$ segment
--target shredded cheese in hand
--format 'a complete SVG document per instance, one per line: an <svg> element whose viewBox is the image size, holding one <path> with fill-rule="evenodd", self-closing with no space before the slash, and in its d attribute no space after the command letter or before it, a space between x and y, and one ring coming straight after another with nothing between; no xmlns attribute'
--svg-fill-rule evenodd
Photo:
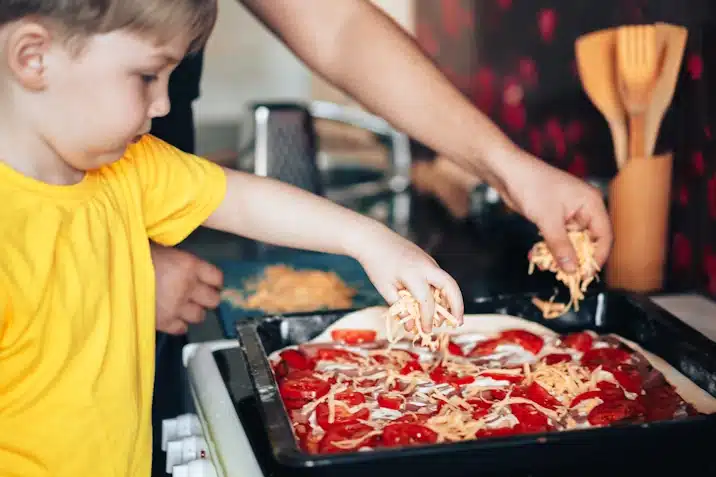
<svg viewBox="0 0 716 477"><path fill-rule="evenodd" d="M386 318L387 336L390 343L397 343L402 337L398 329L409 322L413 323L415 331L414 344L420 341L420 346L426 347L433 351L447 345L447 335L443 332L436 337L423 329L420 305L408 290L400 290L398 300L386 311ZM452 327L456 327L460 322L450 313L446 298L441 290L433 287L433 297L435 301L435 311L432 318L432 327L436 328L445 323ZM398 327L393 327L397 319Z"/></svg>
<svg viewBox="0 0 716 477"><path fill-rule="evenodd" d="M573 307L577 312L579 308L579 302L584 299L584 294L589 284L596 278L596 274L600 269L594 257L595 248L594 243L585 231L571 231L567 234L577 254L578 266L576 273L568 274L563 271L552 255L544 241L535 244L529 254L529 272L530 276L536 267L544 271L549 271L556 274L556 279L569 287L570 299L566 304L554 302L555 296L548 301L535 298L531 301L542 311L544 318L551 319L556 318L567 312Z"/></svg>

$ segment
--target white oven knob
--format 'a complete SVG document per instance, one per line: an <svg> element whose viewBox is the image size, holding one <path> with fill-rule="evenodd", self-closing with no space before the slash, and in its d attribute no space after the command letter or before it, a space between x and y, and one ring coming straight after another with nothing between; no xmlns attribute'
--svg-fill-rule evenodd
<svg viewBox="0 0 716 477"><path fill-rule="evenodd" d="M217 477L217 474L212 464L208 460L202 459L189 462L190 463L174 466L173 471L173 477Z"/></svg>
<svg viewBox="0 0 716 477"><path fill-rule="evenodd" d="M172 419L167 419L162 421L162 450L167 451L167 442L192 436L201 435L202 433L201 425L198 418L195 414L184 414Z"/></svg>
<svg viewBox="0 0 716 477"><path fill-rule="evenodd" d="M203 459L208 457L208 446L204 438L200 436L191 437L169 442L167 446L166 461L166 472L171 473L174 466L196 460Z"/></svg>

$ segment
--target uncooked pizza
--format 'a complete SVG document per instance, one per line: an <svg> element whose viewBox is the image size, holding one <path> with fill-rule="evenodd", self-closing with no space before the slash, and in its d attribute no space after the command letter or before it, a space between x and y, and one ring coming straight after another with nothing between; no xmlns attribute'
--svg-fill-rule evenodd
<svg viewBox="0 0 716 477"><path fill-rule="evenodd" d="M309 454L366 451L384 447L423 445L522 434L554 432L619 424L678 419L698 413L647 359L614 336L583 332L560 336L543 336L521 329L506 329L494 334L468 333L454 334L436 351L405 340L394 344L378 338L375 330L339 329L331 330L332 342L312 343L286 348L270 355L276 381L300 448Z"/></svg>

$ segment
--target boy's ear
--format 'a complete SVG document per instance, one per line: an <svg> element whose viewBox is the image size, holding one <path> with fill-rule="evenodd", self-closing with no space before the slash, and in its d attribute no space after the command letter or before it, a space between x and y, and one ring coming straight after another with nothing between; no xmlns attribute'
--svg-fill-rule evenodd
<svg viewBox="0 0 716 477"><path fill-rule="evenodd" d="M43 90L46 86L46 81L44 59L51 46L52 40L51 32L44 26L35 22L27 21L18 24L8 37L6 45L6 57L8 68L20 84L31 90Z"/></svg>

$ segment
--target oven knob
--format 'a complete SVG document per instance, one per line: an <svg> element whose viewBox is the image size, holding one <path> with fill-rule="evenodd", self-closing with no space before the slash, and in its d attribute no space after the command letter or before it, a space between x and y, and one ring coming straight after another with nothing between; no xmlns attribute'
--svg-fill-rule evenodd
<svg viewBox="0 0 716 477"><path fill-rule="evenodd" d="M202 459L200 460L196 460L185 464L179 465L173 467L173 477L217 477L217 474L213 465L208 460Z"/></svg>
<svg viewBox="0 0 716 477"><path fill-rule="evenodd" d="M198 418L195 414L184 414L172 419L167 419L162 421L162 450L166 452L168 443L170 441L198 435L202 435L202 431L200 422Z"/></svg>
<svg viewBox="0 0 716 477"><path fill-rule="evenodd" d="M199 436L193 436L191 437L169 442L167 447L166 460L166 472L171 474L173 466L208 457L208 446L204 438Z"/></svg>

